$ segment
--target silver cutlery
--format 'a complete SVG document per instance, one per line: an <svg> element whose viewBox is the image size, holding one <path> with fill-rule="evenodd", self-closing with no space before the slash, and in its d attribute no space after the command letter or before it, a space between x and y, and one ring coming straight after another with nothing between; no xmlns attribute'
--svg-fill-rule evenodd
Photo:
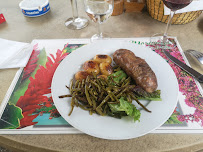
<svg viewBox="0 0 203 152"><path fill-rule="evenodd" d="M187 50L186 52L193 56L194 57L202 64L203 64L203 53L199 52L195 50Z"/></svg>
<svg viewBox="0 0 203 152"><path fill-rule="evenodd" d="M195 78L200 82L203 83L203 75L193 69L185 64L186 63L181 62L181 61L174 57L168 52L164 49L162 49L162 50L167 57L178 66L185 71L191 75Z"/></svg>

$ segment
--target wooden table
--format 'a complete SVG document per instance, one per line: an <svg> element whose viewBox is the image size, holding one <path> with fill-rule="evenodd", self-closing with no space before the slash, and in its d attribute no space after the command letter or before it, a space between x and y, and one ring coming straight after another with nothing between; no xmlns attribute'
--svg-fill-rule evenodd
<svg viewBox="0 0 203 152"><path fill-rule="evenodd" d="M49 151L53 150L58 151L124 151L162 151L166 150L183 151L197 151L203 149L203 134L149 134L135 139L120 141L112 141L95 138L84 134L70 135L0 135L0 146L15 150L34 151ZM89 38L98 31L95 23L91 22L89 24L85 29L74 31L67 29L64 25L65 20L72 15L71 11L70 2L67 0L62 0L58 1L50 0L51 11L47 14L43 16L35 18L28 18L23 16L18 6L20 0L14 0L10 1L1 1L0 9L3 13L7 21L6 23L0 24L0 37L11 40L27 42L30 42L34 39L55 39L78 38ZM148 37L156 33L162 33L167 25L151 18L146 11L140 13L127 13L117 16L112 17L102 26L104 31L109 35L115 38L140 37ZM197 20L185 25L173 25L170 31L170 35L177 36L183 50L192 49L190 48L203 52L203 14ZM15 74L18 69L7 69L5 70L0 70L0 101L2 101L8 89ZM202 73L202 66L195 61L191 57L187 56L193 68ZM87 17L84 10L81 0L79 0L79 14L82 16Z"/></svg>

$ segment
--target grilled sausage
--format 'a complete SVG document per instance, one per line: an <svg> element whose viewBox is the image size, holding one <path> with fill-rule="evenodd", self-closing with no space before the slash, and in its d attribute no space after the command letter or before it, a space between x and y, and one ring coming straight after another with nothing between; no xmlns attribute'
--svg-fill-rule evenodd
<svg viewBox="0 0 203 152"><path fill-rule="evenodd" d="M150 93L155 91L157 88L157 79L155 74L145 60L140 58L141 57L136 57L134 53L129 50L125 49L118 49L120 50L115 51L113 55L113 59L115 63L121 67L131 78L135 80L136 84L140 86L146 91Z"/></svg>

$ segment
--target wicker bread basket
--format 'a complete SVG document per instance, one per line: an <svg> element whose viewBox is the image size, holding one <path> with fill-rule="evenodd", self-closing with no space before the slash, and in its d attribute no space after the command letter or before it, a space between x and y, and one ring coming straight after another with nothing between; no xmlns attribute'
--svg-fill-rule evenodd
<svg viewBox="0 0 203 152"><path fill-rule="evenodd" d="M152 18L153 18L159 21L166 23L168 22L169 15L164 15L164 5L162 0L147 0L147 9ZM172 21L172 24L184 24L189 23L194 20L198 17L199 17L202 12L203 11L193 11L191 12L182 13L178 14L175 14Z"/></svg>

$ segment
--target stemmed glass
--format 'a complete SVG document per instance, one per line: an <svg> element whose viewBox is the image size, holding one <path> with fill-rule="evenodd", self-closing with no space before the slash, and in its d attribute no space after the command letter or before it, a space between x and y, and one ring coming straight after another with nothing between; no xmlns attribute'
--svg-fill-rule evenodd
<svg viewBox="0 0 203 152"><path fill-rule="evenodd" d="M85 8L85 10L87 14L90 18L90 19L96 23L98 23L98 34L96 34L91 37L91 41L103 39L108 37L107 35L102 33L101 26L101 24L105 22L111 15L113 11L114 4L114 0L84 0Z"/></svg>
<svg viewBox="0 0 203 152"><path fill-rule="evenodd" d="M71 1L72 13L73 17L70 18L65 21L65 27L66 25L69 29L76 30L81 29L87 26L89 21L85 18L83 17L79 17L78 15L77 0L69 0Z"/></svg>
<svg viewBox="0 0 203 152"><path fill-rule="evenodd" d="M172 22L173 17L176 11L185 7L191 3L193 1L191 0L163 0L164 5L170 9L170 13L168 21L164 34L161 34L162 36L160 42L156 42L156 43L161 45L157 45L158 48L162 48L164 49L168 48L167 45L168 43L169 45L168 36L168 31L170 26ZM160 36L160 33L158 34L154 34L150 39L151 42L155 41L155 36Z"/></svg>
<svg viewBox="0 0 203 152"><path fill-rule="evenodd" d="M163 43L164 45L167 41L168 31L170 26L172 22L173 17L176 11L185 7L191 3L193 1L191 0L163 0L163 2L167 8L168 7L170 10L170 15L168 21L163 37Z"/></svg>

